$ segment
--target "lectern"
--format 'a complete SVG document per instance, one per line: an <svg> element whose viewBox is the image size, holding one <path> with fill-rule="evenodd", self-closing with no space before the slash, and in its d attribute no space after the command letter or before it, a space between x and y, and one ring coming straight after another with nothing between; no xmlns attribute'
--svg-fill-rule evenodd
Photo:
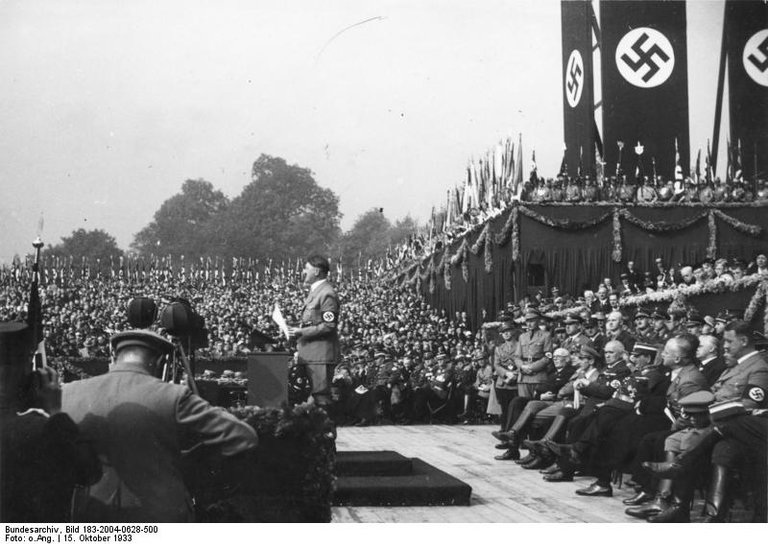
<svg viewBox="0 0 768 544"><path fill-rule="evenodd" d="M288 373L289 365L293 357L291 353L285 352L260 352L249 355L247 363L248 387L248 404L263 407L280 407L288 398Z"/></svg>

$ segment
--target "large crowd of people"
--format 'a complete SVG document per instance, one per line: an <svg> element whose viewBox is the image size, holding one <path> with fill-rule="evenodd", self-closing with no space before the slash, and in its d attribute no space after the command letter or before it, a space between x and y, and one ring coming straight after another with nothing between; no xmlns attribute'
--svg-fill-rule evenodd
<svg viewBox="0 0 768 544"><path fill-rule="evenodd" d="M627 503L627 515L655 521L686 521L694 483L713 467L706 516L718 522L726 518L737 471L765 465L765 442L755 448L755 437L765 436L764 413L768 366L756 349L762 340L741 320L744 307L710 315L666 305L626 306L626 297L710 282L733 282L749 275L768 276L768 260L762 253L751 262L717 260L671 269L659 258L653 271L640 271L631 262L619 278L608 278L581 294L561 293L556 287L549 293L510 302L487 323L471 326L465 313L451 315L427 305L409 286L382 285L376 278L359 279L352 276L334 282L343 307L337 326L343 357L333 373L328 411L339 425L498 422L498 461L517 461L523 469L540 469L546 482L570 481L577 472L594 475L596 481L578 494L593 496L612 496L611 479L618 473L630 473L638 491ZM205 318L209 344L198 353L214 359L242 356L266 346L251 339L254 329L264 333L277 351L292 349L271 318L276 304L290 322L299 322L304 291L299 276L288 274L263 281L243 277L238 281L195 281L169 274L148 278L84 276L40 285L46 351L50 360L110 356L110 337L129 328L125 307L130 299L143 295L159 302L183 298ZM5 274L0 291L0 321L26 318L29 283ZM310 393L297 366L291 372L292 401L301 402ZM757 470L756 484L755 500L765 491L765 471ZM765 503L754 501L755 519L765 518ZM730 401L733 417L723 417L721 406Z"/></svg>

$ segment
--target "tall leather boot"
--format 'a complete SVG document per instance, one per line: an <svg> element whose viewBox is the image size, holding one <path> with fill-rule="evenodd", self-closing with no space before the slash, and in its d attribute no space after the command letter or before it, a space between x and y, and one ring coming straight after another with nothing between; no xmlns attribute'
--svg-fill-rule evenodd
<svg viewBox="0 0 768 544"><path fill-rule="evenodd" d="M631 507L626 509L625 513L630 516L642 519L646 519L659 514L668 508L671 504L671 500L673 485L672 479L663 479L658 481L656 493L653 500L640 506ZM673 452L665 452L665 458L667 462L673 462L677 455Z"/></svg>
<svg viewBox="0 0 768 544"><path fill-rule="evenodd" d="M725 521L729 508L727 492L728 484L728 471L727 467L720 465L713 465L712 468L710 483L705 504L705 523L721 523Z"/></svg>
<svg viewBox="0 0 768 544"><path fill-rule="evenodd" d="M651 523L686 523L690 522L690 509L693 490L692 478L680 478L674 481L671 503L667 508L657 515L649 517L647 521Z"/></svg>

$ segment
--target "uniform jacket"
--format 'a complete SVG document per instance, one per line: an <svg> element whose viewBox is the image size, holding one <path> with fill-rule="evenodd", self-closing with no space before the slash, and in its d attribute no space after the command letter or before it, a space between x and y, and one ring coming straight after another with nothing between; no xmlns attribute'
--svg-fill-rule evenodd
<svg viewBox="0 0 768 544"><path fill-rule="evenodd" d="M705 378L696 365L689 365L683 367L673 380L670 375L671 382L668 387L664 399L655 397L647 399L641 403L640 410L642 414L662 413L665 407L669 407L675 416L679 416L680 412L678 401L692 393L699 391L708 389L708 384Z"/></svg>
<svg viewBox="0 0 768 544"><path fill-rule="evenodd" d="M768 392L768 365L759 352L754 352L750 357L735 366L727 368L720 376L712 387L712 391L715 396L716 402L744 398L745 405L749 408L764 408L766 404L766 392Z"/></svg>
<svg viewBox="0 0 768 544"><path fill-rule="evenodd" d="M0 423L2 431L0 480L0 520L5 523L42 522L64 523L70 521L70 509L73 491L76 485L89 485L101 478L101 468L97 455L88 442L84 440L76 425L68 415L61 413L48 417L40 413L31 411L19 416L14 413L4 415Z"/></svg>
<svg viewBox="0 0 768 544"><path fill-rule="evenodd" d="M715 383L722 373L726 370L727 366L724 359L721 357L717 357L710 361L705 365L699 367L702 373L705 377L710 388Z"/></svg>
<svg viewBox="0 0 768 544"><path fill-rule="evenodd" d="M607 367L601 370L596 380L584 387L581 391L584 396L595 399L604 400L610 399L616 389L612 384L616 381L620 381L630 375L630 371L625 362L623 360L618 362L611 367Z"/></svg>
<svg viewBox="0 0 768 544"><path fill-rule="evenodd" d="M103 511L88 510L81 515L89 521L181 522L193 520L193 511L182 475L182 451L203 445L212 446L226 456L236 455L257 445L257 437L253 429L222 409L213 407L184 386L163 382L151 376L143 365L137 364L114 364L107 374L67 384L63 390L62 410L70 415L86 438L93 443L104 465L104 477L90 488L90 496L104 506Z"/></svg>
<svg viewBox="0 0 768 544"><path fill-rule="evenodd" d="M572 353L580 351L581 346L586 345L592 346L592 343L588 336L583 332L579 331L576 335L567 337L563 342L560 347L567 350Z"/></svg>
<svg viewBox="0 0 768 544"><path fill-rule="evenodd" d="M493 367L497 376L496 387L500 389L517 389L516 380L508 380L505 378L507 371L516 372L516 368L514 358L517 347L517 342L511 340L501 344L494 349L493 360Z"/></svg>
<svg viewBox="0 0 768 544"><path fill-rule="evenodd" d="M591 383L597 380L600 373L595 367L588 369L586 373L580 369L577 369L571 376L565 385L563 385L557 393L557 400L570 399L574 398L574 384L576 380L586 377Z"/></svg>
<svg viewBox="0 0 768 544"><path fill-rule="evenodd" d="M524 332L519 338L517 347L515 351L515 363L520 373L517 383L542 383L546 381L547 377L547 367L551 361L544 355L552 350L552 338L549 333L537 329L532 332ZM530 372L526 373L522 371L523 365L530 366Z"/></svg>
<svg viewBox="0 0 768 544"><path fill-rule="evenodd" d="M307 364L337 364L340 358L340 347L337 328L338 324L340 307L338 298L332 285L326 280L319 284L315 289L311 290L305 302L302 312L302 324L297 342L297 348L300 362Z"/></svg>
<svg viewBox="0 0 768 544"><path fill-rule="evenodd" d="M568 383L576 371L576 367L570 364L560 369L556 369L555 373L549 375L546 382L539 385L536 390L536 398L540 397L543 393L550 392L556 394Z"/></svg>

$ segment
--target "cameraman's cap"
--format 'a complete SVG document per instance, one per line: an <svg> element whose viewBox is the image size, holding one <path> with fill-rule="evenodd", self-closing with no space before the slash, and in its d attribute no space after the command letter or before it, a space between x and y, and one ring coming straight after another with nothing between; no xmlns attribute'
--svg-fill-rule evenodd
<svg viewBox="0 0 768 544"><path fill-rule="evenodd" d="M174 344L162 336L151 331L145 330L131 330L121 332L116 334L111 337L110 341L113 351L116 353L123 348L131 346L141 346L160 354L167 354L174 350Z"/></svg>
<svg viewBox="0 0 768 544"><path fill-rule="evenodd" d="M19 321L0 322L0 365L7 365L26 364L30 362L25 356L32 354L32 330L26 323Z"/></svg>
<svg viewBox="0 0 768 544"><path fill-rule="evenodd" d="M714 402L715 398L711 392L702 390L690 394L679 400L679 406L683 408L690 413L700 413L708 411L708 406Z"/></svg>

